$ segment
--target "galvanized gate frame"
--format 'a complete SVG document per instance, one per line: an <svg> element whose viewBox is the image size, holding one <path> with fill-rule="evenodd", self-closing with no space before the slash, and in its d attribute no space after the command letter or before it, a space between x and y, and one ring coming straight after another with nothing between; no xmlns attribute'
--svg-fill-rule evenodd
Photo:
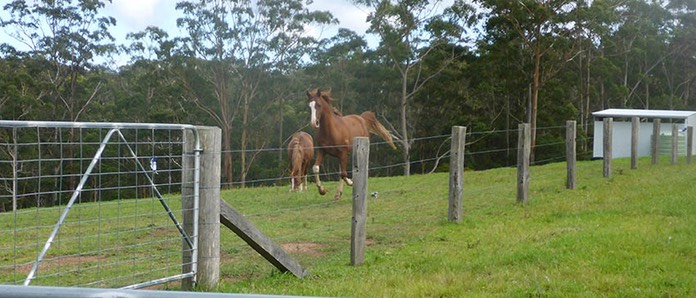
<svg viewBox="0 0 696 298"><path fill-rule="evenodd" d="M195 141L193 187L194 210L199 210L200 155L202 151L199 136L196 128L192 125L183 125L144 123L140 124L130 123L109 123L75 122L31 121L12 121L0 120L0 126L17 128L36 127L67 128L91 128L110 129L101 142L99 147L62 213L52 231L32 268L24 282L24 286L28 286L32 280L58 232L63 224L75 201L79 196L90 175L100 159L112 136L116 133L127 147L133 159L145 175L164 209L192 251L192 257L191 272L139 284L122 287L126 289L140 288L152 285L191 277L195 280L197 268L198 243L191 238L184 230L164 200L156 185L121 132L120 129L190 129L193 133ZM193 238L198 239L198 212L193 212Z"/></svg>

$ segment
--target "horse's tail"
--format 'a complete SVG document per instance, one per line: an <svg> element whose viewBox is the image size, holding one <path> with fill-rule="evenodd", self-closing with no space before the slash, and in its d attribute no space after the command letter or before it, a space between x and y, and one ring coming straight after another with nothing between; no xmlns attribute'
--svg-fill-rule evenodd
<svg viewBox="0 0 696 298"><path fill-rule="evenodd" d="M301 168L302 161L303 155L303 149L300 142L299 138L293 136L292 140L290 141L289 148L289 153L290 165L291 175L295 175L299 173Z"/></svg>
<svg viewBox="0 0 696 298"><path fill-rule="evenodd" d="M374 113L369 111L367 111L363 113L362 112L361 117L366 120L370 132L381 137L394 149L397 149L393 141L391 133L378 121Z"/></svg>

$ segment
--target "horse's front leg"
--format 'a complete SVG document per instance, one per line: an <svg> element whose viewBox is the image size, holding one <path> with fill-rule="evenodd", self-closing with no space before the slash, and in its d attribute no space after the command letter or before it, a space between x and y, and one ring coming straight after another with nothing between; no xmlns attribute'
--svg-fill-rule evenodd
<svg viewBox="0 0 696 298"><path fill-rule="evenodd" d="M320 167L323 161L324 153L320 149L317 153L317 157L316 157L314 165L312 168L315 176L315 180L317 185L318 190L321 195L325 195L327 191L326 190L322 185L319 177Z"/></svg>
<svg viewBox="0 0 696 298"><path fill-rule="evenodd" d="M337 200L341 198L343 190L343 183L345 180L345 182L348 186L352 186L353 182L349 177L348 179L347 170L347 163L348 155L347 153L343 153L340 157L340 176L339 183L336 195L335 194L335 199Z"/></svg>
<svg viewBox="0 0 696 298"><path fill-rule="evenodd" d="M334 200L338 200L341 199L343 190L343 179L339 179L338 188L337 186L337 191L334 197Z"/></svg>
<svg viewBox="0 0 696 298"><path fill-rule="evenodd" d="M341 178L345 181L348 186L352 186L353 184L353 180L348 177L347 173L347 169L348 153L344 153L341 158L340 167L341 165Z"/></svg>

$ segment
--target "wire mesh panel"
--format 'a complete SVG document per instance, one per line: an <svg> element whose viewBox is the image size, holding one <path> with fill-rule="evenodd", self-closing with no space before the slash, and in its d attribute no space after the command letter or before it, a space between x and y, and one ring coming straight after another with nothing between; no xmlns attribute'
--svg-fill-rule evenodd
<svg viewBox="0 0 696 298"><path fill-rule="evenodd" d="M188 235L182 228L182 199L181 190L185 173L194 169L182 168L183 162L190 152L184 152L184 133L193 126L184 125L97 123L0 121L0 284L100 287L139 287L192 276L192 272L182 272L182 253L186 250L195 251L195 235Z"/></svg>

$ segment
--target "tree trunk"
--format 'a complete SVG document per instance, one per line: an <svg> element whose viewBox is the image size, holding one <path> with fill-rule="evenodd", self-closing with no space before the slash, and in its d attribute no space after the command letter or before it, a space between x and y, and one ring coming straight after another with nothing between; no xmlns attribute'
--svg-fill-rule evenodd
<svg viewBox="0 0 696 298"><path fill-rule="evenodd" d="M533 162L535 158L536 136L537 118L538 100L540 84L540 73L541 53L541 49L538 47L536 47L535 52L535 56L534 69L532 90L531 109L530 137L530 162Z"/></svg>
<svg viewBox="0 0 696 298"><path fill-rule="evenodd" d="M403 151L404 176L410 176L410 147L408 134L407 113L407 105L408 101L407 96L407 88L408 66L406 66L402 80L400 107L401 124L401 128Z"/></svg>
<svg viewBox="0 0 696 298"><path fill-rule="evenodd" d="M249 94L244 95L243 112L243 119L242 128L241 145L240 143L241 150L240 163L241 173L240 182L241 188L245 188L246 176L247 176L246 153L248 130L248 125L249 99Z"/></svg>
<svg viewBox="0 0 696 298"><path fill-rule="evenodd" d="M223 125L222 129L222 133L223 151L224 152L223 159L223 167L222 171L225 178L225 188L229 188L233 180L232 152L231 151L232 147L231 146L231 127L228 125Z"/></svg>

